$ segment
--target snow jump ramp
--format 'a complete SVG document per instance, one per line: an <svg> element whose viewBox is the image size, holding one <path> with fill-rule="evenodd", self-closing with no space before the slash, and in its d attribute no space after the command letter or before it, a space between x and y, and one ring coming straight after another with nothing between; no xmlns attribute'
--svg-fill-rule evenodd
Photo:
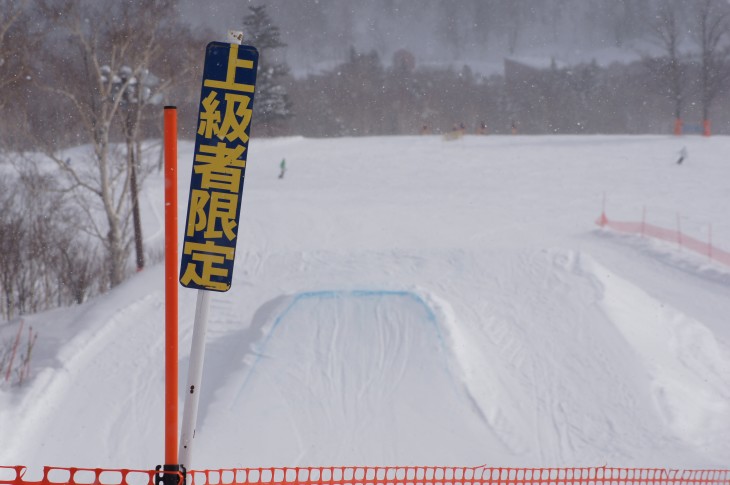
<svg viewBox="0 0 730 485"><path fill-rule="evenodd" d="M263 305L256 314L246 336L251 339L248 349L239 349L239 369L232 373L240 381L223 386L211 405L195 447L203 453L214 450L221 463L239 462L242 456L256 457L259 447L275 447L283 462L302 464L337 462L354 457L368 463L394 462L400 457L409 456L420 462L460 462L484 458L483 439L491 433L486 422L474 405L458 375L458 368L439 319L422 297L411 291L314 291L279 297ZM240 435L239 447L234 450L218 450L204 442L220 433ZM463 450L473 448L474 457L465 457Z"/></svg>

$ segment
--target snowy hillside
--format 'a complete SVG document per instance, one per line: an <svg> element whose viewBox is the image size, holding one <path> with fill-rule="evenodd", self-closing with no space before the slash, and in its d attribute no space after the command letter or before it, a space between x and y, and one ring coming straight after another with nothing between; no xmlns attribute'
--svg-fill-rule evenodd
<svg viewBox="0 0 730 485"><path fill-rule="evenodd" d="M730 269L672 245L600 230L594 223L605 199L609 218L640 221L643 208L651 222L671 228L681 219L683 230L703 237L711 223L716 246L730 250L730 225L727 220L730 191L729 138L615 137L467 137L454 141L428 137L251 140L232 291L213 295L199 420L191 468L309 465L622 466L700 467L727 466L730 444ZM112 292L81 306L24 317L40 334L30 383L22 387L0 386L0 464L151 468L163 461L163 266L155 266L135 276ZM195 303L195 291L180 288L181 382L185 379ZM159 241L163 181L154 177L145 185L145 229ZM180 221L184 220L193 144L180 143ZM0 338L9 339L19 323L0 323ZM690 156L682 166L674 163L683 145ZM277 178L283 156L289 169L283 181Z"/></svg>

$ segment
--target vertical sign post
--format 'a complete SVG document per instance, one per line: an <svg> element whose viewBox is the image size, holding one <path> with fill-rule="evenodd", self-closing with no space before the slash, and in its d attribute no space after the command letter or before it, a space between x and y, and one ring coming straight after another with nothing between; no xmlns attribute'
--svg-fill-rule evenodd
<svg viewBox="0 0 730 485"><path fill-rule="evenodd" d="M198 294L187 384L184 391L185 399L179 453L180 463L189 469L196 423L204 354L204 343L211 291L226 292L231 286L246 163L259 52L254 47L212 41L206 48L206 52L190 190L180 272L180 283L185 287L199 290Z"/></svg>
<svg viewBox="0 0 730 485"><path fill-rule="evenodd" d="M178 243L177 232L178 224L177 201L177 111L175 106L165 106L164 111L164 187L165 247L165 447L162 481L174 485L179 482L178 475L171 474L180 471L178 460L178 305L178 287L177 283L178 267Z"/></svg>

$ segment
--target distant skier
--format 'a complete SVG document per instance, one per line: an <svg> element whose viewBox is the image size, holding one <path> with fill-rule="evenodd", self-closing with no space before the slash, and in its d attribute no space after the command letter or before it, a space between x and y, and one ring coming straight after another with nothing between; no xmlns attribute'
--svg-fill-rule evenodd
<svg viewBox="0 0 730 485"><path fill-rule="evenodd" d="M278 178L283 180L286 169L286 162L285 158L283 158L280 164L280 173Z"/></svg>
<svg viewBox="0 0 730 485"><path fill-rule="evenodd" d="M682 147L682 148L679 153L679 158L676 163L678 164L682 164L685 159L686 159L688 155L686 147Z"/></svg>

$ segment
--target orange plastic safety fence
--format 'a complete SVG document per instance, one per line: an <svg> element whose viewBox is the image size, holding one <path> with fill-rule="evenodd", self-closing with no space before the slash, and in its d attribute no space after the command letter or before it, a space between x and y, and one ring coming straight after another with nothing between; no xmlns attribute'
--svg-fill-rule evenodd
<svg viewBox="0 0 730 485"><path fill-rule="evenodd" d="M159 472L152 470L114 469L64 467L45 467L37 469L20 466L0 466L0 485L129 485L154 485L156 474L173 473L180 475L176 472Z"/></svg>
<svg viewBox="0 0 730 485"><path fill-rule="evenodd" d="M645 222L627 222L610 220L603 214L596 220L596 224L602 227L606 227L623 233L638 234L673 243L725 265L730 266L730 252L722 249L714 245L710 239L703 241L688 235L678 229L669 229L661 227Z"/></svg>
<svg viewBox="0 0 730 485"><path fill-rule="evenodd" d="M715 469L701 470L677 470L654 468L494 468L481 466L469 468L461 467L307 467L285 468L243 468L190 471L187 475L187 485L464 485L730 485L730 470ZM22 466L14 467L0 467L0 485L154 485L157 471L116 469L118 470L45 467L41 473L35 475Z"/></svg>

